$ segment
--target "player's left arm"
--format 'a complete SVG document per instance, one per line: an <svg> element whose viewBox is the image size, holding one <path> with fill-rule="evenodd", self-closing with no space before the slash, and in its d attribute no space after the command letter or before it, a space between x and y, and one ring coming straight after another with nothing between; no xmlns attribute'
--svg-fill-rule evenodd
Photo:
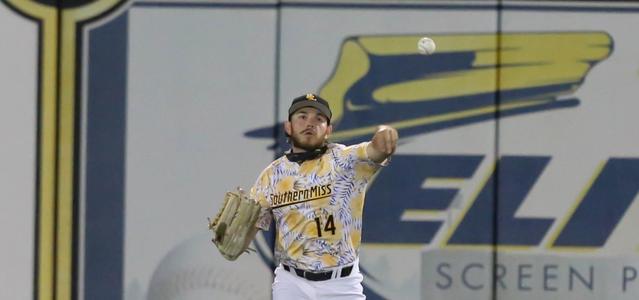
<svg viewBox="0 0 639 300"><path fill-rule="evenodd" d="M377 163L382 163L390 156L395 152L397 144L398 136L397 130L392 127L385 125L380 125L371 140L366 149L367 154L369 158L373 161Z"/></svg>

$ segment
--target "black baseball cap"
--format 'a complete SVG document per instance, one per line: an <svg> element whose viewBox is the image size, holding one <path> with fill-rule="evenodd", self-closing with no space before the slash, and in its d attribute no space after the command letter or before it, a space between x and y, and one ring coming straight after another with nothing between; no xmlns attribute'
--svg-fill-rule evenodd
<svg viewBox="0 0 639 300"><path fill-rule="evenodd" d="M330 121L332 116L332 113L330 109L329 104L326 100L314 94L305 94L307 95L300 96L294 99L288 111L289 115L289 121L290 121L292 114L299 109L305 107L312 107L318 109L322 114L326 116L328 120L328 124L330 125Z"/></svg>

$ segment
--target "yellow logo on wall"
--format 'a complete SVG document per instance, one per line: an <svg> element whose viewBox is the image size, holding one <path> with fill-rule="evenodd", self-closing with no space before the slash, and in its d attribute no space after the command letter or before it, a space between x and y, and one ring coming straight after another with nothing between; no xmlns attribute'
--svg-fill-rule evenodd
<svg viewBox="0 0 639 300"><path fill-rule="evenodd" d="M544 33L467 34L451 34L429 35L437 42L438 50L435 54L426 56L417 53L415 43L421 36L414 35L358 36L347 38L342 44L340 56L332 76L321 88L320 96L328 100L333 111L333 121L337 128L332 137L338 141L347 141L370 135L378 123L389 123L409 135L495 118L497 114L503 116L575 106L579 104L579 100L571 96L583 82L589 70L597 63L609 56L612 50L611 36L603 32L548 32Z"/></svg>

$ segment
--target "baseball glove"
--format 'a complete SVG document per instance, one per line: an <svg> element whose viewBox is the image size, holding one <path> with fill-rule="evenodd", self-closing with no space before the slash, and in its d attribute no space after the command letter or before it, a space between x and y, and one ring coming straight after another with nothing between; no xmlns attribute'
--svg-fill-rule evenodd
<svg viewBox="0 0 639 300"><path fill-rule="evenodd" d="M246 239L248 234L254 227L258 219L261 207L257 202L249 198L241 188L237 188L237 192L227 192L225 196L223 205L213 221L209 218L209 223L208 228L213 231L213 237L212 241L225 258L232 261L248 250L253 250L246 247Z"/></svg>

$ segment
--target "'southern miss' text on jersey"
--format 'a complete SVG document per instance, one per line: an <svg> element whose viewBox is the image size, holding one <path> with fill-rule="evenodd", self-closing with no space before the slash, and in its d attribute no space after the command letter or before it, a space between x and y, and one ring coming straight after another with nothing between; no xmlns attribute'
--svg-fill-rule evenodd
<svg viewBox="0 0 639 300"><path fill-rule="evenodd" d="M321 271L329 268L347 265L353 262L357 257L361 240L363 208L366 188L369 181L381 166L368 158L366 148L369 142L348 146L338 144L329 144L326 153L316 159L306 161L301 164L289 161L285 155L274 161L261 173L251 191L251 196L264 208L257 226L267 231L274 216L278 232L276 239L275 255L283 264L310 271Z"/></svg>

